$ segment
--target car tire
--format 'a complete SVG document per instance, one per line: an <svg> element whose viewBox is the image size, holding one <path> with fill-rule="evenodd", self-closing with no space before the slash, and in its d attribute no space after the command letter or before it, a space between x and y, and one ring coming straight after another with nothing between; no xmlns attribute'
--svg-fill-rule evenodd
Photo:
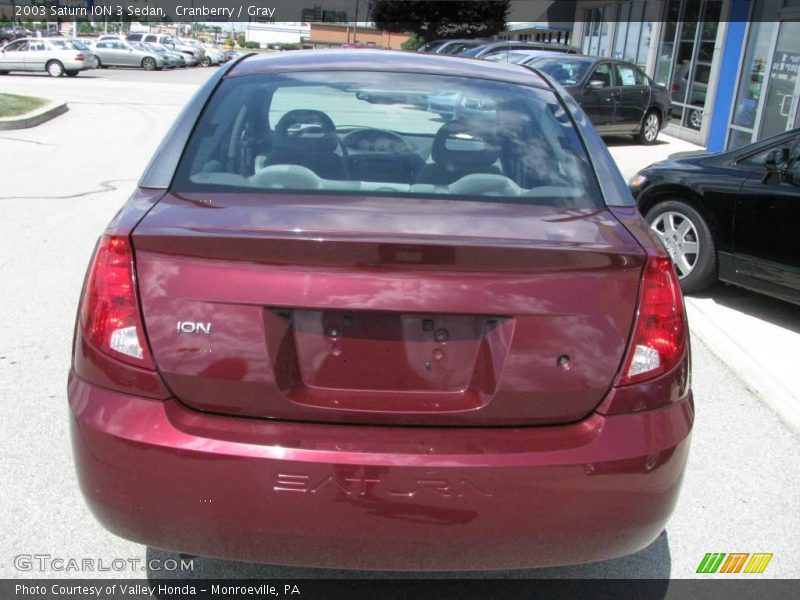
<svg viewBox="0 0 800 600"><path fill-rule="evenodd" d="M147 71L152 71L156 69L156 62L153 58L149 57L145 57L141 63L142 68Z"/></svg>
<svg viewBox="0 0 800 600"><path fill-rule="evenodd" d="M0 71L0 75L6 75L10 72L8 71Z"/></svg>
<svg viewBox="0 0 800 600"><path fill-rule="evenodd" d="M79 73L79 71L66 71L65 74L69 77L76 77Z"/></svg>
<svg viewBox="0 0 800 600"><path fill-rule="evenodd" d="M635 135L637 143L644 145L651 145L655 143L660 132L661 120L657 110L649 110L646 114L642 122L639 133Z"/></svg>
<svg viewBox="0 0 800 600"><path fill-rule="evenodd" d="M46 70L48 74L52 77L61 77L65 71L62 63L56 60L50 60L46 65Z"/></svg>
<svg viewBox="0 0 800 600"><path fill-rule="evenodd" d="M689 124L691 128L696 130L700 130L702 126L703 112L701 109L694 109L690 112L689 119Z"/></svg>
<svg viewBox="0 0 800 600"><path fill-rule="evenodd" d="M206 56L201 63L203 67L207 67L211 66L211 60L210 58Z"/></svg>
<svg viewBox="0 0 800 600"><path fill-rule="evenodd" d="M645 218L651 229L663 243L673 259L678 275L681 288L685 293L694 293L707 289L717 281L717 253L714 237L704 218L694 207L680 199L674 198L658 203L648 210Z"/></svg>

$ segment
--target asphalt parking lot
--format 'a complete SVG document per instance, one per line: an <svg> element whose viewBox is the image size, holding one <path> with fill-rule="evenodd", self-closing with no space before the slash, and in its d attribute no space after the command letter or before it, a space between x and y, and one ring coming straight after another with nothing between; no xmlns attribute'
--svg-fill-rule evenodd
<svg viewBox="0 0 800 600"><path fill-rule="evenodd" d="M142 564L118 570L63 572L51 568L27 570L15 556L30 555L99 560L175 558L172 553L127 542L106 532L88 512L77 488L70 452L66 383L74 316L85 269L97 237L133 188L148 159L185 101L214 70L198 68L175 71L102 70L83 73L77 78L53 79L45 75L10 75L2 78L2 92L47 96L68 102L69 112L34 129L0 132L0 211L0 432L4 478L0 577L131 577L144 575ZM767 552L775 554L766 572L758 577L800 578L800 518L796 506L800 488L800 448L797 425L796 358L800 353L800 308L741 290L719 286L706 295L688 300L693 338L693 383L697 413L689 465L677 509L665 532L647 549L626 558L589 565L488 574L503 577L676 577L691 577L706 552ZM351 577L352 573L254 565L198 558L192 571L177 575L196 577ZM663 136L659 145L644 149L623 138L608 141L625 176L672 152L691 149L691 145ZM382 573L360 573L367 577L386 576ZM458 573L458 577L488 575Z"/></svg>

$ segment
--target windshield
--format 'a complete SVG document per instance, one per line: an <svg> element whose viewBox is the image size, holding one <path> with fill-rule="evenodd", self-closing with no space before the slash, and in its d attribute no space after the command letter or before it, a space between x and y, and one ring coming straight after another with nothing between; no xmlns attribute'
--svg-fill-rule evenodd
<svg viewBox="0 0 800 600"><path fill-rule="evenodd" d="M332 73L262 74L225 79L204 111L180 163L174 186L175 191L305 192L438 197L481 198L582 207L603 206L588 159L571 120L552 91L479 79L415 74L337 71Z"/></svg>
<svg viewBox="0 0 800 600"><path fill-rule="evenodd" d="M494 62L501 62L518 63L526 58L530 58L531 54L529 53L517 51L518 52L510 51L501 51L495 52L483 56L482 59Z"/></svg>
<svg viewBox="0 0 800 600"><path fill-rule="evenodd" d="M482 45L478 45L476 46L465 46L461 48L458 54L462 56L474 56L486 48Z"/></svg>

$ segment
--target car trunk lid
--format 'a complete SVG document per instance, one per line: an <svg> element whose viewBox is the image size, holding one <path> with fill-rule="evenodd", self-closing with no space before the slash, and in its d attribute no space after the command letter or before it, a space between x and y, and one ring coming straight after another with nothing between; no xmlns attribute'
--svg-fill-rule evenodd
<svg viewBox="0 0 800 600"><path fill-rule="evenodd" d="M143 220L133 234L139 290L147 333L159 371L177 398L196 409L226 414L279 419L358 423L456 425L508 425L562 423L583 418L604 398L621 364L634 317L644 252L622 225L606 210L572 209L482 201L225 194L169 194Z"/></svg>

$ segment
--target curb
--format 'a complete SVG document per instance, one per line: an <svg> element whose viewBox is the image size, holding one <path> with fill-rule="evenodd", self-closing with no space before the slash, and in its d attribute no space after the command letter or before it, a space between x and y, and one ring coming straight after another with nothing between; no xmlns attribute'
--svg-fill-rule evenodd
<svg viewBox="0 0 800 600"><path fill-rule="evenodd" d="M707 315L701 306L690 298L685 298L689 316L690 332L706 345L709 351L731 370L734 376L740 380L748 389L771 409L794 432L800 432L800 403L794 393L779 382L744 348L727 334L724 330Z"/></svg>
<svg viewBox="0 0 800 600"><path fill-rule="evenodd" d="M52 102L40 108L20 116L0 118L0 131L22 129L34 127L52 119L68 110L66 103L62 102Z"/></svg>

